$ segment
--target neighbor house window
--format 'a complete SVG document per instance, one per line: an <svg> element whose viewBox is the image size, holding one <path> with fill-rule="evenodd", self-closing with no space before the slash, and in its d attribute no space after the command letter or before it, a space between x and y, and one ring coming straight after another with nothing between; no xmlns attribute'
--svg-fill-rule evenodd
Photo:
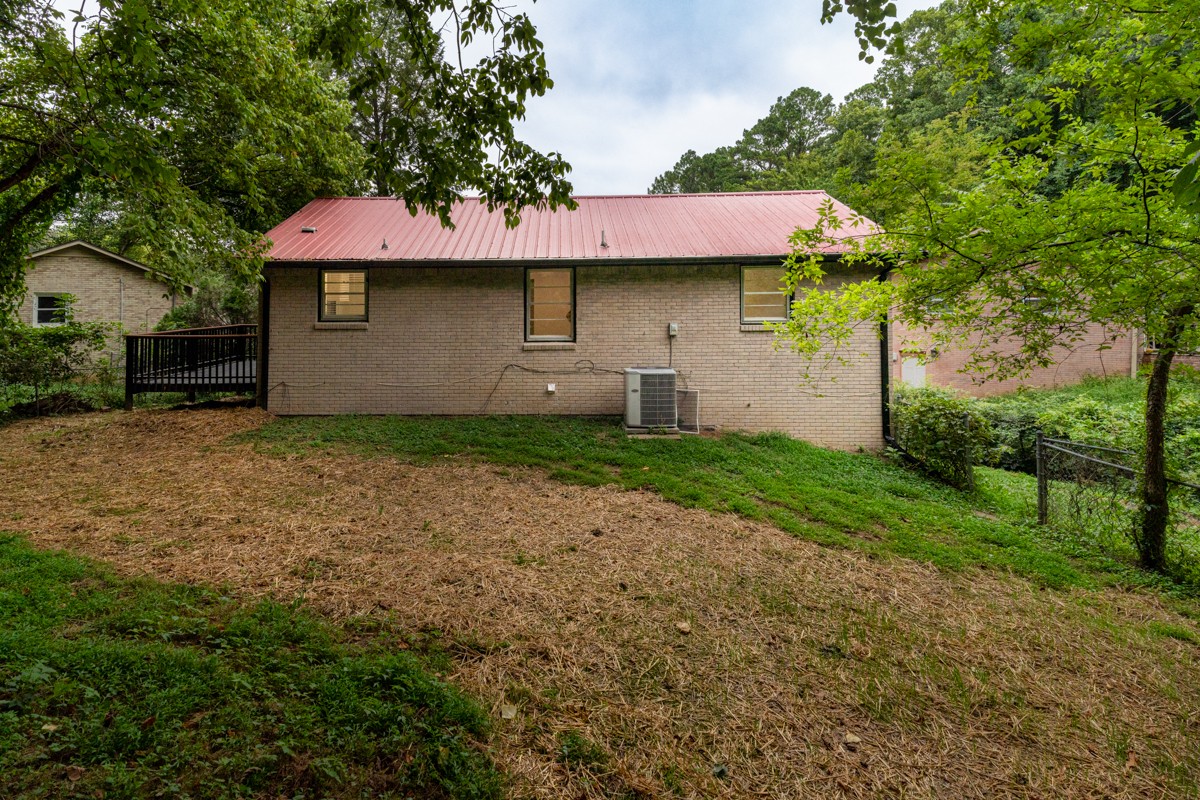
<svg viewBox="0 0 1200 800"><path fill-rule="evenodd" d="M68 295L60 293L54 294L38 294L35 299L35 325L42 326L60 325L65 323L69 307L69 300Z"/></svg>
<svg viewBox="0 0 1200 800"><path fill-rule="evenodd" d="M319 277L320 296L318 317L320 321L366 321L368 317L367 274L366 270L322 270Z"/></svg>
<svg viewBox="0 0 1200 800"><path fill-rule="evenodd" d="M1022 298L1021 302L1025 307L1035 311L1038 311L1044 315L1052 315L1055 309L1053 304L1047 301L1044 297L1033 295L1029 295Z"/></svg>
<svg viewBox="0 0 1200 800"><path fill-rule="evenodd" d="M784 321L788 318L790 303L790 295L784 283L784 267L742 267L742 323L752 323Z"/></svg>
<svg viewBox="0 0 1200 800"><path fill-rule="evenodd" d="M575 332L574 269L526 269L526 340L531 341L574 341Z"/></svg>

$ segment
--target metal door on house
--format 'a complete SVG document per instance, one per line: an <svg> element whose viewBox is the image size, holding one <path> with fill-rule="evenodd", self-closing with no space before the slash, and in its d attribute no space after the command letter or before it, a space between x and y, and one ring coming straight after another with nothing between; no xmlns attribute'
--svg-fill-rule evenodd
<svg viewBox="0 0 1200 800"><path fill-rule="evenodd" d="M916 358L904 358L901 364L901 380L914 388L923 388L925 385L925 364Z"/></svg>

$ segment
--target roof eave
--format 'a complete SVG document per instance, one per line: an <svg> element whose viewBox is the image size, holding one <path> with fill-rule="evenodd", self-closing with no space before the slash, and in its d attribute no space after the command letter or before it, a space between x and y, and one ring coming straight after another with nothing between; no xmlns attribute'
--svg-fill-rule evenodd
<svg viewBox="0 0 1200 800"><path fill-rule="evenodd" d="M515 259L320 259L271 259L266 262L266 268L336 268L340 266L400 268L470 268L561 267L636 266L691 266L741 264L778 264L787 258L789 254L763 255L750 254L729 256L648 257L561 258ZM821 255L824 261L840 261L845 253L826 253Z"/></svg>
<svg viewBox="0 0 1200 800"><path fill-rule="evenodd" d="M129 267L143 271L155 281L169 285L170 281L158 271L141 263L80 239L77 239L27 254L26 259L31 261L63 250L72 247L82 247ZM195 292L198 288L190 284L179 284L190 292Z"/></svg>

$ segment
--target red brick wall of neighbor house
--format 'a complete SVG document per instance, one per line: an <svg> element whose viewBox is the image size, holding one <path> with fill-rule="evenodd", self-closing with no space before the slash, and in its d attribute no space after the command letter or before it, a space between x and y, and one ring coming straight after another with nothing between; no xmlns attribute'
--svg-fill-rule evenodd
<svg viewBox="0 0 1200 800"><path fill-rule="evenodd" d="M924 368L926 385L953 388L975 396L988 396L1014 391L1021 387L1038 388L1051 388L1078 383L1086 376L1128 376L1135 374L1141 351L1139 337L1094 325L1089 327L1083 339L1069 347L1057 348L1054 355L1055 364L1049 367L1033 369L1027 376L996 381L982 381L980 374L961 371L971 357L971 348L942 348L938 354L927 361ZM929 336L920 329L912 329L900 322L892 323L890 338L891 374L894 382L902 381L906 351L930 353ZM1019 342L1009 342L993 349L1000 353L1016 353L1019 348ZM1108 345L1110 349L1100 349L1102 345Z"/></svg>
<svg viewBox="0 0 1200 800"><path fill-rule="evenodd" d="M1185 367L1193 369L1200 369L1200 352L1191 352L1187 353L1177 353L1172 360L1172 367ZM1154 352L1150 350L1146 350L1142 354L1140 362L1144 367L1148 367L1153 364L1154 356Z"/></svg>
<svg viewBox="0 0 1200 800"><path fill-rule="evenodd" d="M577 364L619 371L632 366L675 366L680 385L700 390L702 424L755 431L778 430L822 445L845 448L882 446L879 347L873 330L861 332L851 364L828 367L816 387L805 384L803 359L786 349L775 349L773 334L740 323L740 272L737 266L586 267L576 268L576 343L525 343L524 338L524 271L520 268L374 268L369 273L369 322L364 325L317 323L317 269L270 267L269 410L282 414L381 413L414 414L622 414L624 409L623 374L575 372ZM504 368L508 363L566 374L545 375ZM667 331L668 322L680 323L671 356ZM557 393L547 394L546 383L556 383Z"/></svg>
<svg viewBox="0 0 1200 800"><path fill-rule="evenodd" d="M1190 354L1176 355L1172 363L1177 366L1182 365L1196 369L1200 369L1200 353L1188 353Z"/></svg>
<svg viewBox="0 0 1200 800"><path fill-rule="evenodd" d="M146 272L111 259L86 248L77 246L62 249L30 261L26 274L27 293L18 310L18 320L32 324L34 316L34 298L39 293L66 293L76 296L73 308L74 320L81 322L109 322L122 324L127 333L152 329L173 306L170 289L162 283L149 278ZM121 354L121 342L119 336L110 337L108 354L118 358Z"/></svg>

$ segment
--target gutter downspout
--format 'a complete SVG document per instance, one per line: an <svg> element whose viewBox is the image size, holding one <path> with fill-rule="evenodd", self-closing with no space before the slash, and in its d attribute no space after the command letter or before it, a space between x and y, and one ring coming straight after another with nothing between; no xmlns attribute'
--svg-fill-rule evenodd
<svg viewBox="0 0 1200 800"><path fill-rule="evenodd" d="M270 295L271 285L269 273L264 269L260 290L258 324L256 404L259 408L267 410L269 398L269 362L270 340L269 336L271 299Z"/></svg>
<svg viewBox="0 0 1200 800"><path fill-rule="evenodd" d="M883 439L886 445L899 449L899 445L892 434L892 426L890 404L891 371L890 366L890 315L880 323L879 339L880 343L881 395L881 418ZM891 267L887 265L879 277L880 282L886 282L889 278Z"/></svg>

